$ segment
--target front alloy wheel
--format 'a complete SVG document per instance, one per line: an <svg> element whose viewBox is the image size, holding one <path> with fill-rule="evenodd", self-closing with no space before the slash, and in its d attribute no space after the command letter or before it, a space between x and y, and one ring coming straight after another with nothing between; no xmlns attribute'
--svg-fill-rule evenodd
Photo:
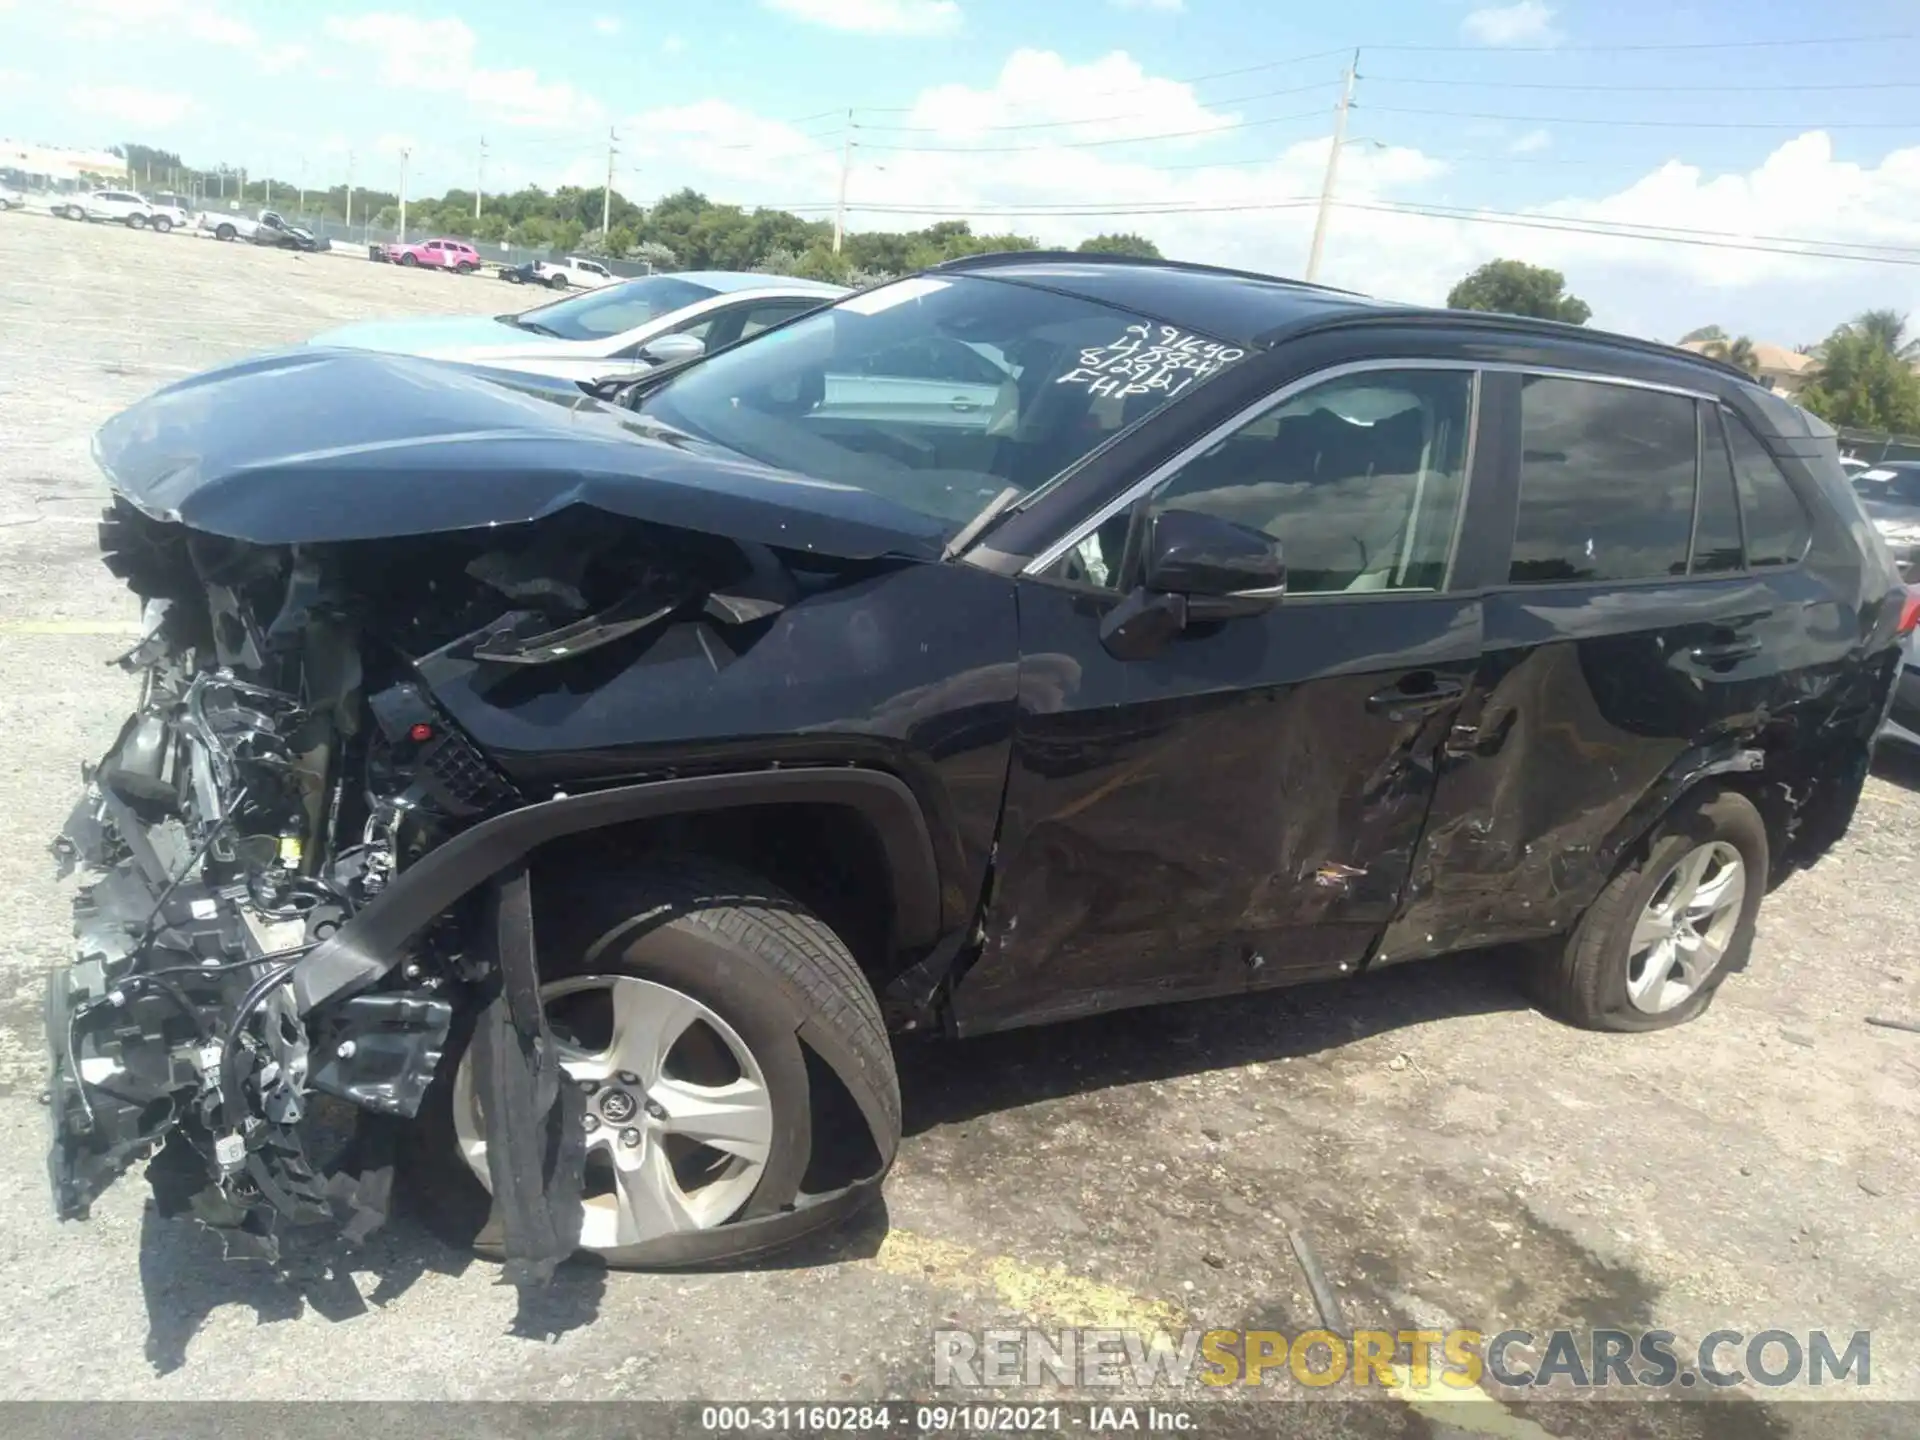
<svg viewBox="0 0 1920 1440"><path fill-rule="evenodd" d="M715 1228L733 1218L755 1192L766 1169L775 1130L774 1107L763 1068L739 1034L713 1009L679 989L631 976L580 976L554 982L542 988L565 1074L586 1092L586 1180L581 1249L600 1252L617 1251L671 1234ZM453 1119L461 1154L481 1184L490 1187L484 1122L474 1089L470 1054L463 1056L454 1080Z"/></svg>

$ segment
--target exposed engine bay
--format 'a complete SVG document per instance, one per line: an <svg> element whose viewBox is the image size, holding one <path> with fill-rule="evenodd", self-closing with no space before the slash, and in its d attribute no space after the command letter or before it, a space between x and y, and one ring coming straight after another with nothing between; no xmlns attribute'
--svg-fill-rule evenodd
<svg viewBox="0 0 1920 1440"><path fill-rule="evenodd" d="M140 679L139 704L104 757L85 771L86 790L53 848L62 872L84 874L74 903L77 959L53 975L48 1000L55 1207L62 1218L82 1218L109 1184L143 1158L161 1214L188 1214L230 1235L229 1251L272 1258L279 1225L337 1223L359 1238L384 1217L391 1158L354 1145L338 1166L315 1135L316 1102L327 1096L357 1109L365 1126L416 1117L444 1056L457 1012L515 992L478 895L438 916L358 981L307 1005L289 982L297 966L446 839L526 799L433 700L422 669L453 656L509 685L547 667L570 667L693 611L739 625L778 611L785 572L769 551L580 509L528 524L393 540L276 546L224 539L150 517L118 500L100 527L107 564L143 600L143 637L118 663ZM539 1136L494 1136L489 1164L532 1158L558 1221L545 1241L521 1246L547 1270L568 1251L566 1177ZM531 1109L502 1101L493 1113L568 1117L551 1060L529 1034L520 1075ZM536 1000L514 1012L528 1033L542 1024Z"/></svg>

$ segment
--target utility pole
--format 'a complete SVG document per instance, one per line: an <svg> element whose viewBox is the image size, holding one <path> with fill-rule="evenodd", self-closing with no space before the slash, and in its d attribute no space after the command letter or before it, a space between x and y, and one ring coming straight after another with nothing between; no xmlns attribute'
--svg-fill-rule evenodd
<svg viewBox="0 0 1920 1440"><path fill-rule="evenodd" d="M601 231L603 245L610 227L610 210L611 188L614 175L615 159L617 152L615 146L617 132L610 126L609 134L606 187L603 191L603 211Z"/></svg>
<svg viewBox="0 0 1920 1440"><path fill-rule="evenodd" d="M1335 126L1322 188L1305 277L1310 283L1316 279L1321 263L1341 152L1345 142L1345 129L1356 80L1359 54L1358 49L1343 78L1343 92L1335 111Z"/></svg>
<svg viewBox="0 0 1920 1440"><path fill-rule="evenodd" d="M479 155L474 210L474 215L476 222L481 218L487 143L483 135L479 143Z"/></svg>
<svg viewBox="0 0 1920 1440"><path fill-rule="evenodd" d="M354 151L349 150L347 161L345 205L345 225L349 232L351 228L352 211Z"/></svg>
<svg viewBox="0 0 1920 1440"><path fill-rule="evenodd" d="M399 152L401 161L398 202L399 214L399 244L406 244L406 190L407 168L411 148L403 147Z"/></svg>
<svg viewBox="0 0 1920 1440"><path fill-rule="evenodd" d="M265 182L265 205L270 209L272 204L271 187L271 178L270 172Z"/></svg>
<svg viewBox="0 0 1920 1440"><path fill-rule="evenodd" d="M844 236L853 126L853 111L849 108L843 135L843 150L835 215L833 253L841 253Z"/></svg>

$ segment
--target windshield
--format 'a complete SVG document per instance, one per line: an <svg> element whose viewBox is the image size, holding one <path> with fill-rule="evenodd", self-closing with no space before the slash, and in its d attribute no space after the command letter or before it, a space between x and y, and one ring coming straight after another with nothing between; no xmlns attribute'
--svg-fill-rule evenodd
<svg viewBox="0 0 1920 1440"><path fill-rule="evenodd" d="M620 335L718 293L711 288L671 276L650 276L604 287L524 312L526 326L570 340L594 340Z"/></svg>
<svg viewBox="0 0 1920 1440"><path fill-rule="evenodd" d="M720 353L645 397L640 415L766 463L874 493L959 528L1008 486L1027 495L1123 429L1245 355L1243 349L1093 301L980 277L918 277L868 291Z"/></svg>

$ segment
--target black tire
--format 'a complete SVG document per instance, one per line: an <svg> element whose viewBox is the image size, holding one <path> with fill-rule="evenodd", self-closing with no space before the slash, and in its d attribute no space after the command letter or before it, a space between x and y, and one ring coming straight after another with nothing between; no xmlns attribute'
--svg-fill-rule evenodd
<svg viewBox="0 0 1920 1440"><path fill-rule="evenodd" d="M419 262L415 256L409 252L405 252L400 255L398 262L402 267L417 267Z"/></svg>
<svg viewBox="0 0 1920 1440"><path fill-rule="evenodd" d="M900 1099L892 1053L876 997L851 953L834 932L797 902L749 872L717 862L676 858L642 866L560 877L534 876L534 903L544 981L577 976L631 976L670 986L712 1009L741 1037L760 1065L774 1109L774 1138L761 1179L733 1221L772 1215L792 1205L813 1155L812 1093L799 1032L808 1023L827 1027L881 1099L894 1133L879 1139L889 1157L899 1137ZM460 1155L453 1119L454 1080L475 1024L470 1014L456 1026L421 1114L422 1143L403 1152L415 1194L426 1198L422 1216L450 1241L500 1259L500 1233L489 1196ZM697 1256L661 1254L659 1243L599 1253L600 1260L620 1269L735 1262L774 1247L747 1230L737 1248L726 1246L729 1222L698 1234L706 1243Z"/></svg>
<svg viewBox="0 0 1920 1440"><path fill-rule="evenodd" d="M1769 872L1770 850L1766 825L1754 805L1737 791L1721 790L1686 799L1662 822L1640 854L1617 872L1564 941L1544 946L1527 958L1528 990L1541 1008L1578 1027L1615 1032L1647 1032L1681 1025L1705 1012L1724 979L1747 964ZM1689 998L1666 1012L1650 1013L1636 1007L1626 993L1630 969L1629 939L1634 925L1680 859L1697 846L1717 841L1731 845L1745 861L1745 893L1732 935L1716 967Z"/></svg>
<svg viewBox="0 0 1920 1440"><path fill-rule="evenodd" d="M232 225L222 224L216 227L215 234L216 239L222 241L233 241L237 235L237 230Z"/></svg>
<svg viewBox="0 0 1920 1440"><path fill-rule="evenodd" d="M461 262L455 265L454 269L456 274L463 276L472 274L477 267L471 263Z"/></svg>
<svg viewBox="0 0 1920 1440"><path fill-rule="evenodd" d="M548 278L547 283L551 288L564 290L569 288L569 280L564 274L557 274Z"/></svg>
<svg viewBox="0 0 1920 1440"><path fill-rule="evenodd" d="M131 214L125 217L125 225L131 229L142 229L148 224L146 217L138 214Z"/></svg>
<svg viewBox="0 0 1920 1440"><path fill-rule="evenodd" d="M167 234L174 228L171 219L165 216L155 216L151 223L154 230L158 233Z"/></svg>

